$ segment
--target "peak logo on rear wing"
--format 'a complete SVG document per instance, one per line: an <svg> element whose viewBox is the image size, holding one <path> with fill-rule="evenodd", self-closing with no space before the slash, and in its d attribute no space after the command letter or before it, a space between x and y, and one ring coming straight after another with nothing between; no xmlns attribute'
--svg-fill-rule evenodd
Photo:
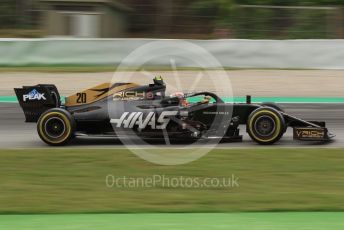
<svg viewBox="0 0 344 230"><path fill-rule="evenodd" d="M14 90L20 105L24 112L26 120L26 122L36 122L42 113L51 108L60 107L60 96L57 89L55 85L45 84L39 84L34 86L24 86L21 88L15 88Z"/></svg>
<svg viewBox="0 0 344 230"><path fill-rule="evenodd" d="M43 95L46 93L39 93L35 88L31 90L28 94L24 94L23 96L23 100L24 102L29 101L36 100L40 101L38 100L46 100L46 97Z"/></svg>

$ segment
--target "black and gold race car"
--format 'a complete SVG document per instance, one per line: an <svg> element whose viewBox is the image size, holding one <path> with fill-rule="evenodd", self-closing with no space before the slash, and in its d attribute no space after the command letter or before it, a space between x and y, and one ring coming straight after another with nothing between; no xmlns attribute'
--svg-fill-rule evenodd
<svg viewBox="0 0 344 230"><path fill-rule="evenodd" d="M294 139L306 141L328 141L333 137L325 126L325 122L313 121L307 121L290 115L283 111L278 105L271 103L253 104L248 95L245 103L238 103L234 104L226 103L218 96L212 92L179 93L169 96L165 95L166 86L162 78L157 77L152 84L140 85L133 83L105 83L77 93L65 98L65 102L61 104L61 100L58 90L54 85L44 84L16 88L15 92L25 115L26 122L37 122L37 130L41 139L49 145L63 145L67 143L73 138L80 135L97 136L112 136L116 138L167 139L171 140L192 141L205 140L205 142L214 140L221 141L241 141L242 137L239 133L239 125L246 125L246 131L255 142L266 145L275 143L280 139L289 127L293 127Z"/></svg>

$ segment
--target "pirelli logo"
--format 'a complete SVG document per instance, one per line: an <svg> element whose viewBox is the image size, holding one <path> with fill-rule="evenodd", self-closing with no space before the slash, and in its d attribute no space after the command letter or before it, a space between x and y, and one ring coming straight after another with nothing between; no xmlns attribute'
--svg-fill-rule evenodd
<svg viewBox="0 0 344 230"><path fill-rule="evenodd" d="M326 133L326 129L324 128L309 127L303 128L304 127L300 128L296 127L295 129L294 127L294 139L320 139L325 138Z"/></svg>

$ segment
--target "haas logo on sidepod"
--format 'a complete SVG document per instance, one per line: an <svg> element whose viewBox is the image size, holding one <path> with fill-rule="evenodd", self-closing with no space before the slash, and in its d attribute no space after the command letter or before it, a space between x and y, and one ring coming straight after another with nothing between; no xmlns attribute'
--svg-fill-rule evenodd
<svg viewBox="0 0 344 230"><path fill-rule="evenodd" d="M179 112L175 111L163 111L157 119L156 118L156 113L154 112L149 112L146 117L144 117L142 112L124 112L119 119L112 119L111 118L110 123L115 124L117 128L121 127L126 128L132 128L136 125L139 129L143 129L149 126L153 129L165 129L167 126L170 120L169 116L174 116Z"/></svg>

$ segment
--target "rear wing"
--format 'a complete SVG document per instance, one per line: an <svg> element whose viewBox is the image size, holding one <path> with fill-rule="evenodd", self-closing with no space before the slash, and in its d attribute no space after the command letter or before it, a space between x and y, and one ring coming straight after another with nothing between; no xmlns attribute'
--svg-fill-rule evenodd
<svg viewBox="0 0 344 230"><path fill-rule="evenodd" d="M61 103L59 93L55 85L49 84L39 84L34 86L24 86L21 88L15 88L14 90L20 105L24 112L26 122L37 122L41 114L47 110L51 108L60 107Z"/></svg>

